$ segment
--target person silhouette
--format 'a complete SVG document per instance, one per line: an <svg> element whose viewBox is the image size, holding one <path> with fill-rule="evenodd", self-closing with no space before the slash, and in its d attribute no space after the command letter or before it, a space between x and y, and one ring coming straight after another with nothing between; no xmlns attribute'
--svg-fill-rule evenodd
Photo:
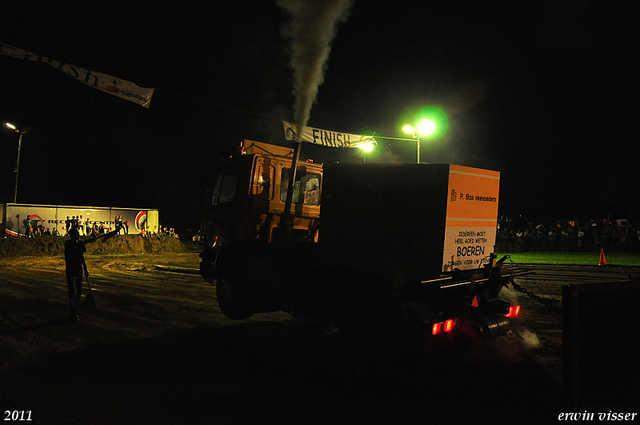
<svg viewBox="0 0 640 425"><path fill-rule="evenodd" d="M95 241L94 240L80 241L78 229L72 228L68 230L69 240L65 241L65 252L66 276L68 288L69 302L69 310L71 321L79 321L78 310L79 304L82 294L82 280L83 270L86 277L89 275L84 255L86 251L86 243Z"/></svg>

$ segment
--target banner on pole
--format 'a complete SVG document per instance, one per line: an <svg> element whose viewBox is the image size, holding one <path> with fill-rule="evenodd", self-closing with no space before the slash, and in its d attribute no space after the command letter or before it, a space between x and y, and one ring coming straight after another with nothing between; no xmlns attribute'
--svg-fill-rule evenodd
<svg viewBox="0 0 640 425"><path fill-rule="evenodd" d="M149 108L152 96L155 89L140 87L131 82L108 75L68 64L1 43L0 44L0 54L19 59L45 63L50 65L80 82L107 93L135 103L147 108Z"/></svg>
<svg viewBox="0 0 640 425"><path fill-rule="evenodd" d="M330 147L347 148L360 148L369 143L376 143L373 136L351 134L309 127L304 127L301 140L306 142ZM283 121L285 136L286 140L296 140L297 132L297 125L289 122Z"/></svg>

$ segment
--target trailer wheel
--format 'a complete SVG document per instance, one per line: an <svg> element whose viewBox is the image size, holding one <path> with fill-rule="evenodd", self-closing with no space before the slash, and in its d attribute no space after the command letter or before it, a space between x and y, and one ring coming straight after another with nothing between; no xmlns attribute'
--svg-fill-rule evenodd
<svg viewBox="0 0 640 425"><path fill-rule="evenodd" d="M244 253L240 246L236 243L224 244L217 254L214 273L216 277L216 294L219 306L226 317L235 320L241 320L250 317L253 313L250 307L247 295L247 280L244 271Z"/></svg>
<svg viewBox="0 0 640 425"><path fill-rule="evenodd" d="M215 278L214 272L215 268L215 263L217 252L210 248L205 248L200 254L201 261L200 264L200 273L204 280L213 285Z"/></svg>
<svg viewBox="0 0 640 425"><path fill-rule="evenodd" d="M223 313L229 318L235 320L240 320L248 318L253 314L251 310L242 299L242 279L227 276L225 277L218 277L216 284L216 290L218 303Z"/></svg>

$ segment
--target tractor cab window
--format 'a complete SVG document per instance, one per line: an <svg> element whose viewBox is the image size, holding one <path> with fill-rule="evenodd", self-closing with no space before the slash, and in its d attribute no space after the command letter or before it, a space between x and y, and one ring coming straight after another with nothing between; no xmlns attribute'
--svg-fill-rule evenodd
<svg viewBox="0 0 640 425"><path fill-rule="evenodd" d="M212 205L219 205L230 202L234 201L237 187L238 176L234 174L225 174L223 173L218 176L213 192Z"/></svg>
<svg viewBox="0 0 640 425"><path fill-rule="evenodd" d="M303 169L298 169L296 176L296 180L294 184L294 190L292 200L293 203L302 203L305 205L320 205L320 200L321 176L315 173L307 172ZM281 175L280 196L281 202L286 202L289 180L289 175L290 169L283 168Z"/></svg>

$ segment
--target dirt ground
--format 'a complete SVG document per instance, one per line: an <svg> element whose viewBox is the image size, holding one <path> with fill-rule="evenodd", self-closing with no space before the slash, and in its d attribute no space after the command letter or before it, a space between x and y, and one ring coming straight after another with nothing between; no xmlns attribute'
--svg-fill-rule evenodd
<svg viewBox="0 0 640 425"><path fill-rule="evenodd" d="M80 310L81 321L71 325L67 319L66 290L63 258L59 255L0 257L0 406L3 412L30 411L33 424L155 424L380 423L407 424L508 423L537 424L552 422L560 412L559 349L550 335L557 333L557 322L548 333L536 334L537 345L513 332L472 355L452 352L426 357L394 352L393 347L374 348L346 342L340 332L319 327L314 323L282 313L259 314L241 322L225 319L217 305L214 288L197 275L198 253L181 246L178 252L135 254L87 254L91 282L98 308ZM536 324L525 316L520 330L536 331Z"/></svg>
<svg viewBox="0 0 640 425"><path fill-rule="evenodd" d="M186 248L177 238L168 236L144 238L139 235L119 235L104 240L100 239L86 244L88 254L129 254L152 253L158 254L172 252L185 252ZM55 256L64 254L64 243L67 237L46 236L33 238L0 238L0 257L33 256ZM90 241L91 238L80 237L84 241Z"/></svg>

